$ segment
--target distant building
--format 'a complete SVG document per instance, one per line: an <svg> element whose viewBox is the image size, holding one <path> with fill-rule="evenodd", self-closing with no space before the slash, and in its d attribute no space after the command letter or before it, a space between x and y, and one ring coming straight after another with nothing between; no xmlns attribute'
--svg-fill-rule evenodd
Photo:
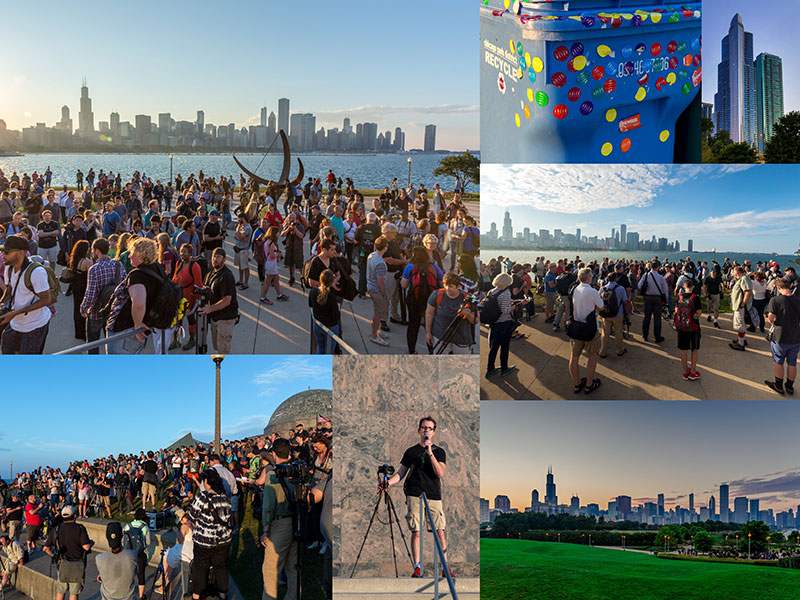
<svg viewBox="0 0 800 600"><path fill-rule="evenodd" d="M549 505L558 505L558 500L556 490L556 485L554 482L554 477L551 466L549 465L546 480L546 490L545 503Z"/></svg>
<svg viewBox="0 0 800 600"><path fill-rule="evenodd" d="M85 79L81 88L79 119L79 133L84 137L90 137L94 132L94 118L92 110L92 102L88 94L88 88Z"/></svg>
<svg viewBox="0 0 800 600"><path fill-rule="evenodd" d="M204 112L203 110L197 110L196 129L196 136L198 140L203 138L204 130L205 129Z"/></svg>
<svg viewBox="0 0 800 600"><path fill-rule="evenodd" d="M431 124L430 124L425 127L424 144L424 152L434 152L435 148L436 126Z"/></svg>
<svg viewBox="0 0 800 600"><path fill-rule="evenodd" d="M631 500L631 496L618 496L616 499L616 506L619 520L625 520L629 518L632 511Z"/></svg>
<svg viewBox="0 0 800 600"><path fill-rule="evenodd" d="M70 117L70 110L68 106L64 105L61 110L61 120L57 123L56 128L71 135L73 130L73 123Z"/></svg>
<svg viewBox="0 0 800 600"><path fill-rule="evenodd" d="M757 135L759 152L763 152L765 146L773 134L773 128L775 124L784 114L784 97L782 67L782 61L780 57L766 53L760 53L755 61L756 81L757 118Z"/></svg>
<svg viewBox="0 0 800 600"><path fill-rule="evenodd" d="M509 212L510 211L506 210L504 220L502 234L503 239L507 242L513 240L513 232L512 223Z"/></svg>
<svg viewBox="0 0 800 600"><path fill-rule="evenodd" d="M720 484L720 521L726 523L731 521L729 513L729 486L726 484Z"/></svg>
<svg viewBox="0 0 800 600"><path fill-rule="evenodd" d="M694 240L690 239L688 241L687 251L690 253L694 252L693 251L693 241Z"/></svg>
<svg viewBox="0 0 800 600"><path fill-rule="evenodd" d="M494 506L495 510L499 510L505 512L509 512L511 507L509 497L505 495L497 495L494 500Z"/></svg>
<svg viewBox="0 0 800 600"><path fill-rule="evenodd" d="M741 15L737 13L732 19L728 34L723 38L721 60L718 66L718 89L714 101L714 109L717 131L725 130L729 132L731 140L736 143L743 142L756 146L756 122L757 118L753 40L753 34L745 31Z"/></svg>
<svg viewBox="0 0 800 600"><path fill-rule="evenodd" d="M290 118L289 112L290 102L288 98L280 98L278 101L278 131L283 130L288 136L289 132Z"/></svg>
<svg viewBox="0 0 800 600"><path fill-rule="evenodd" d="M489 522L490 519L489 514L490 508L490 504L488 499L480 498L480 522L483 523Z"/></svg>

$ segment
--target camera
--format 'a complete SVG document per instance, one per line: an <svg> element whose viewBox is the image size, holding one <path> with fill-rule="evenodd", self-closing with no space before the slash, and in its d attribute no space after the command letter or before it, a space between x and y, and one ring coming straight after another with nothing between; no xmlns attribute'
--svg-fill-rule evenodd
<svg viewBox="0 0 800 600"><path fill-rule="evenodd" d="M201 287L199 286L193 286L193 293L201 297L202 301L211 302L213 301L212 293L210 287L206 286Z"/></svg>
<svg viewBox="0 0 800 600"><path fill-rule="evenodd" d="M0 305L0 316L4 315L12 311L12 307L10 303L6 304Z"/></svg>
<svg viewBox="0 0 800 600"><path fill-rule="evenodd" d="M379 466L377 470L377 475L383 475L387 477L391 476L395 473L395 469L392 465L384 464Z"/></svg>
<svg viewBox="0 0 800 600"><path fill-rule="evenodd" d="M301 461L295 461L287 463L277 464L274 467L276 476L283 478L288 479L294 483L308 483L311 479L311 472L307 464Z"/></svg>

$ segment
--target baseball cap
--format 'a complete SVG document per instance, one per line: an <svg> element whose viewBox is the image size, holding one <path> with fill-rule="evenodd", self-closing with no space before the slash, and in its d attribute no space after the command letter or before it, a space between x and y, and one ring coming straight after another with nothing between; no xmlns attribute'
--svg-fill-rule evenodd
<svg viewBox="0 0 800 600"><path fill-rule="evenodd" d="M62 508L61 513L62 517L68 518L74 516L75 514L75 508L70 505L66 505Z"/></svg>
<svg viewBox="0 0 800 600"><path fill-rule="evenodd" d="M122 537L123 529L121 523L117 522L112 522L108 524L106 531L106 537L110 548L114 549L120 547L122 544Z"/></svg>
<svg viewBox="0 0 800 600"><path fill-rule="evenodd" d="M215 216L220 216L220 214L217 210L213 210L208 214Z"/></svg>
<svg viewBox="0 0 800 600"><path fill-rule="evenodd" d="M30 243L26 238L21 235L15 234L6 237L4 247L5 250L20 250L29 251L30 247Z"/></svg>

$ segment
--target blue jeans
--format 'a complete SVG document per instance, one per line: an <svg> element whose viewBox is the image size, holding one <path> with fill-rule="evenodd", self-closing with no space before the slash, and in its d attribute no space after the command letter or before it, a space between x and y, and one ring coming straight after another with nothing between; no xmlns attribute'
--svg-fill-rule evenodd
<svg viewBox="0 0 800 600"><path fill-rule="evenodd" d="M144 343L137 340L135 336L129 336L107 344L106 347L106 352L108 355L129 354L139 354L144 350L146 342ZM107 337L121 333L131 333L134 329L132 327L120 332L108 332Z"/></svg>
<svg viewBox="0 0 800 600"><path fill-rule="evenodd" d="M327 346L328 336L324 330L314 322L313 331L317 344L316 354L324 354L333 353L336 343L331 340L330 347L330 352L327 352ZM327 328L332 332L338 336L340 332L340 326L338 325Z"/></svg>
<svg viewBox="0 0 800 600"><path fill-rule="evenodd" d="M103 333L105 322L101 320L88 318L86 320L86 336L87 342L90 342L99 340L102 333ZM88 354L99 354L99 348L95 348L88 351Z"/></svg>

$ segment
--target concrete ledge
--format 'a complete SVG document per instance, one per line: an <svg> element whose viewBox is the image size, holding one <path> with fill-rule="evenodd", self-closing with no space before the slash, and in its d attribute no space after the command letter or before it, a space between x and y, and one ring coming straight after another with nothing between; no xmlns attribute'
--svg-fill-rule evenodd
<svg viewBox="0 0 800 600"><path fill-rule="evenodd" d="M174 531L170 530L159 530L155 531L151 530L150 533L151 542L147 547L148 555L150 558L148 564L153 567L157 566L162 550L169 548L177 543L177 537ZM106 532L107 524L111 521L96 519L80 519L78 522L86 527L89 537L96 543L92 551L99 552L104 552L109 549L106 537ZM126 523L122 522L124 528Z"/></svg>

